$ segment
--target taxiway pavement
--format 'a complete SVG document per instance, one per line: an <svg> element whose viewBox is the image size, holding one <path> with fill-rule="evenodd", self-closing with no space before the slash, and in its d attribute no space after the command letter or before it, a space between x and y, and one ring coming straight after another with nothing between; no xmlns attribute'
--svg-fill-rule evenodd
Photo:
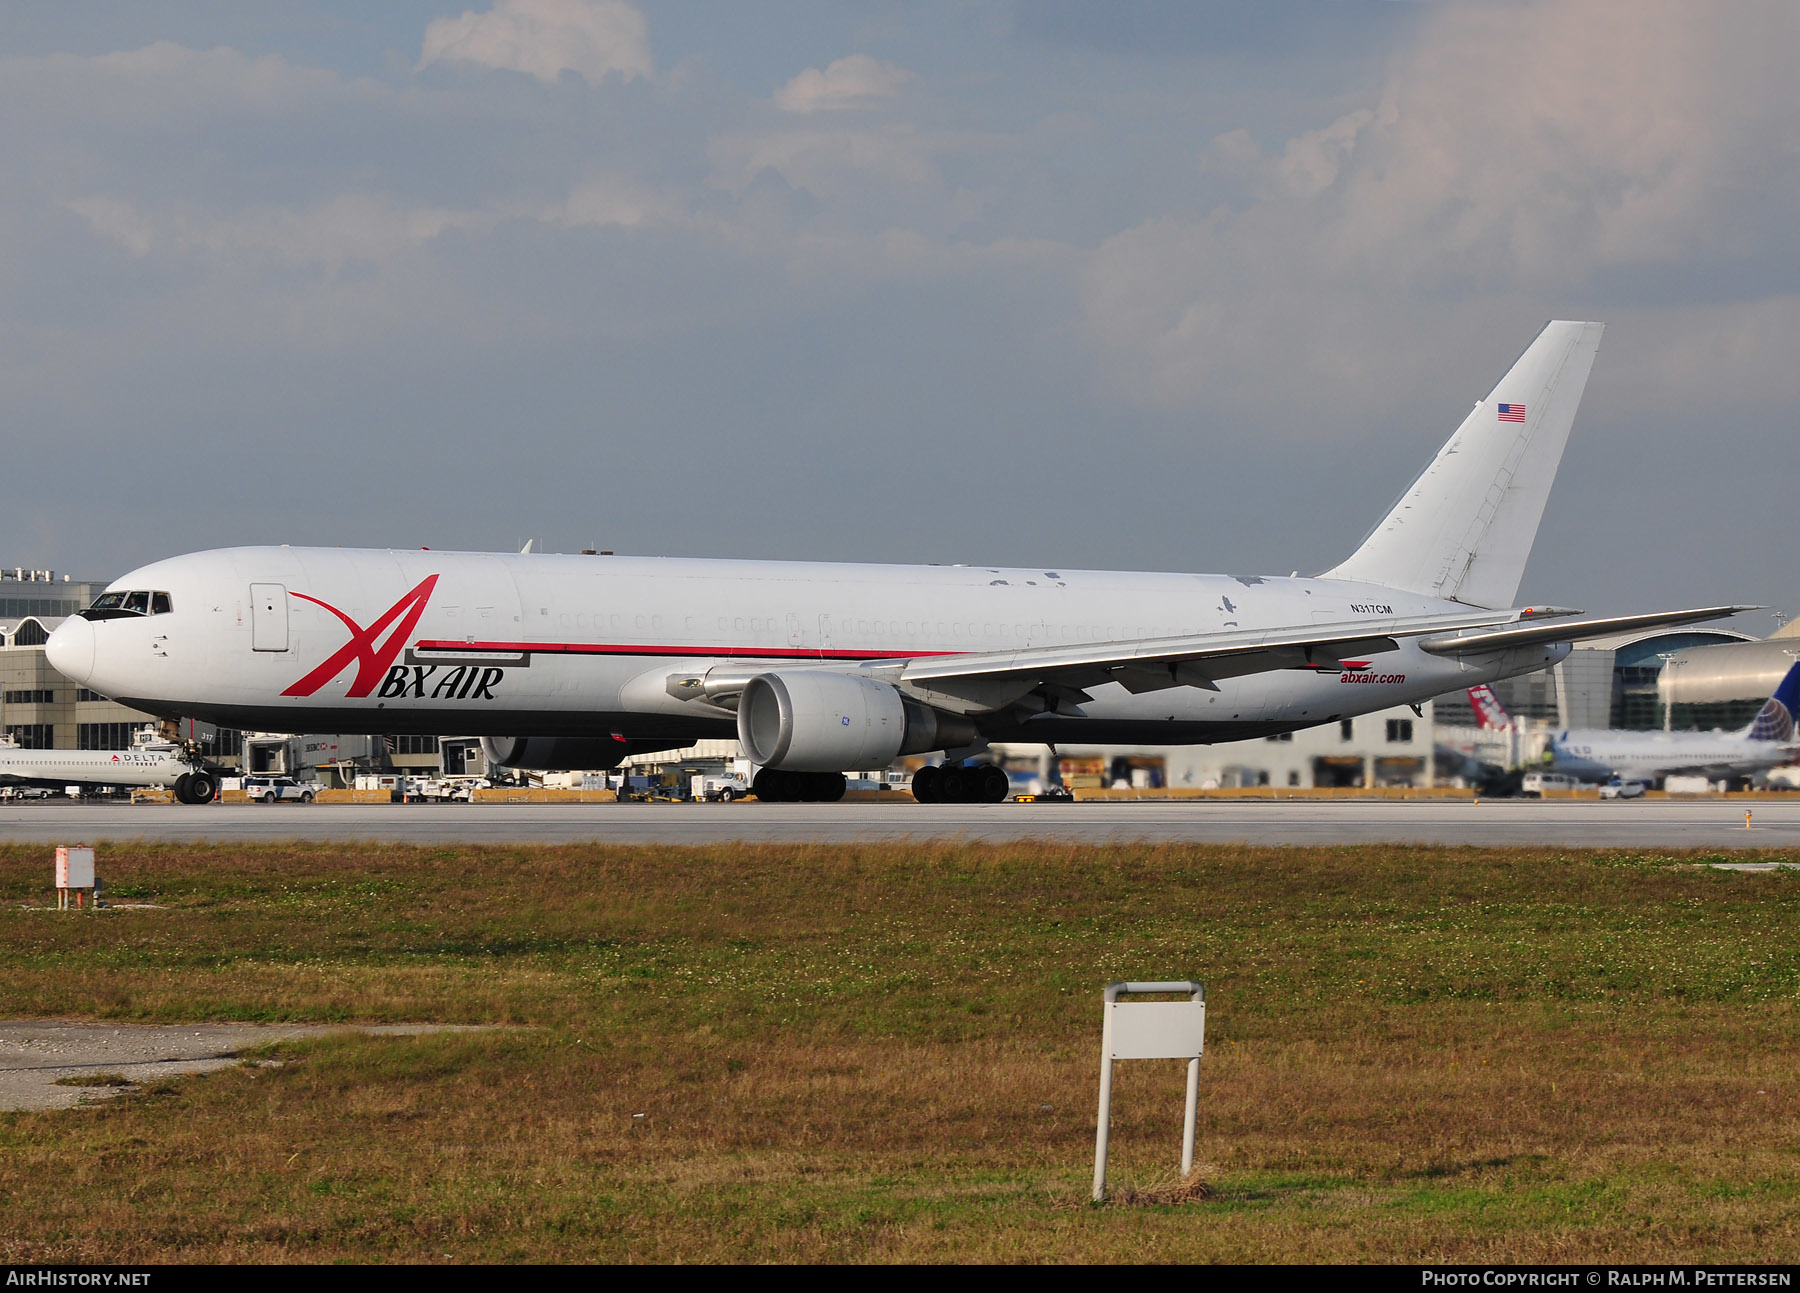
<svg viewBox="0 0 1800 1293"><path fill-rule="evenodd" d="M257 1024L253 1023L158 1025L47 1020L0 1021L0 1110L65 1108L94 1102L163 1079L213 1071L245 1062L242 1050L267 1043L350 1031L366 1035L410 1036L443 1031L466 1031L469 1026L417 1024L364 1026Z"/></svg>
<svg viewBox="0 0 1800 1293"><path fill-rule="evenodd" d="M964 839L982 841L1035 839L1085 843L1147 841L1312 845L1407 843L1656 849L1800 848L1800 795L1795 800L1530 801L1390 801L1301 800L969 805L868 804L788 805L756 803L681 805L143 805L28 802L0 806L0 841L11 843L86 843L133 840L239 842L293 840L492 844L603 842L629 844L794 843ZM1746 830L1745 807L1754 815Z"/></svg>

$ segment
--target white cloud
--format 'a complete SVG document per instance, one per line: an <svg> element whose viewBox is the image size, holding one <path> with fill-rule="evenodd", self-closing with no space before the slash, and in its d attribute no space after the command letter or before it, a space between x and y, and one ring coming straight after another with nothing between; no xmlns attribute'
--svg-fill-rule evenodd
<svg viewBox="0 0 1800 1293"><path fill-rule="evenodd" d="M687 216L678 197L625 180L590 179L576 184L562 202L535 213L535 217L547 223L576 227L598 227L613 226L630 229L686 223Z"/></svg>
<svg viewBox="0 0 1800 1293"><path fill-rule="evenodd" d="M807 68L774 94L774 103L784 111L800 113L861 107L895 95L912 77L911 73L893 63L880 61L867 54L858 53L833 61L823 70Z"/></svg>
<svg viewBox="0 0 1800 1293"><path fill-rule="evenodd" d="M1291 389L1316 391L1320 406L1374 396L1419 377L1424 358L1391 344L1423 312L1466 341L1500 316L1538 320L1576 308L1610 319L1687 307L1648 304L1633 286L1656 274L1684 275L1712 297L1738 295L1744 307L1791 290L1791 284L1757 285L1746 264L1786 265L1786 216L1800 199L1800 140L1783 67L1798 51L1790 12L1773 4L1738 6L1731 21L1680 3L1540 3L1444 7L1430 14L1416 41L1396 55L1374 100L1265 154L1243 130L1219 136L1205 162L1209 170L1244 180L1246 201L1197 218L1152 218L1102 241L1085 275L1086 314L1120 392L1151 407L1192 407L1230 397L1259 398L1278 373ZM1720 326L1716 299L1691 317L1693 328ZM1642 330L1673 345L1688 330L1669 325Z"/></svg>
<svg viewBox="0 0 1800 1293"><path fill-rule="evenodd" d="M739 192L767 168L778 172L791 184L822 198L837 197L874 181L887 186L918 189L933 186L939 181L935 155L948 145L943 137L924 135L904 126L885 130L786 130L747 134L723 134L712 139L708 151L722 183Z"/></svg>
<svg viewBox="0 0 1800 1293"><path fill-rule="evenodd" d="M66 203L94 230L139 258L157 250L183 255L197 254L225 263L251 258L272 264L316 267L335 273L349 264L380 265L451 230L490 227L500 218L496 213L409 206L385 195L348 193L301 208L259 205L224 215L188 205L153 213L113 195L95 195Z"/></svg>
<svg viewBox="0 0 1800 1293"><path fill-rule="evenodd" d="M438 62L458 62L525 73L552 85L564 71L573 71L594 85L615 71L625 79L649 76L653 69L644 14L624 0L497 0L485 14L467 10L458 17L436 19L426 27L419 68Z"/></svg>

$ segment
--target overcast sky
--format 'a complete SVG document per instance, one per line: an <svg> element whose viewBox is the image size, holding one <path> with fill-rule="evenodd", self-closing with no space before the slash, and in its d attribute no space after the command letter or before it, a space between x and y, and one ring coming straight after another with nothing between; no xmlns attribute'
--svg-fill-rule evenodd
<svg viewBox="0 0 1800 1293"><path fill-rule="evenodd" d="M144 560L194 548L260 542L570 550L1275 572L1320 570L1346 553L1549 317L1595 318L1609 326L1521 597L1619 611L1728 599L1800 604L1794 537L1800 366L1800 109L1796 4L1225 2L524 0L356 3L315 0L67 0L0 8L0 560L108 577Z"/></svg>

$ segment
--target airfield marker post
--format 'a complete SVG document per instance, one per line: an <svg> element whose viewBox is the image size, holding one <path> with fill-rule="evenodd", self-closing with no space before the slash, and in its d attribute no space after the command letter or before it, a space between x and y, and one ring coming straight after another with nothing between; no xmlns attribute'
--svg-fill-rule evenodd
<svg viewBox="0 0 1800 1293"><path fill-rule="evenodd" d="M70 893L74 892L77 907L85 907L86 891L94 889L96 884L94 850L86 846L57 846L55 857L55 883L58 893L58 910L68 910Z"/></svg>
<svg viewBox="0 0 1800 1293"><path fill-rule="evenodd" d="M1195 1149L1200 1061L1204 1048L1205 989L1198 981L1120 982L1109 983L1104 994L1102 1050L1092 1199L1096 1202L1104 1201L1109 1140L1113 1066L1119 1059L1188 1059L1181 1171L1184 1180L1192 1169ZM1137 1002L1120 1001L1121 996L1186 993L1187 1001Z"/></svg>

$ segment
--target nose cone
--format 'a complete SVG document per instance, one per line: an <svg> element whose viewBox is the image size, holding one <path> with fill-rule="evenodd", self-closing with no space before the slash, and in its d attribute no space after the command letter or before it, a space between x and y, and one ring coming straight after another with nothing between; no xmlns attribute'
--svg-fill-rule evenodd
<svg viewBox="0 0 1800 1293"><path fill-rule="evenodd" d="M46 644L46 657L51 667L75 682L84 684L91 680L94 668L96 642L94 625L86 619L76 616L66 620L51 633Z"/></svg>

